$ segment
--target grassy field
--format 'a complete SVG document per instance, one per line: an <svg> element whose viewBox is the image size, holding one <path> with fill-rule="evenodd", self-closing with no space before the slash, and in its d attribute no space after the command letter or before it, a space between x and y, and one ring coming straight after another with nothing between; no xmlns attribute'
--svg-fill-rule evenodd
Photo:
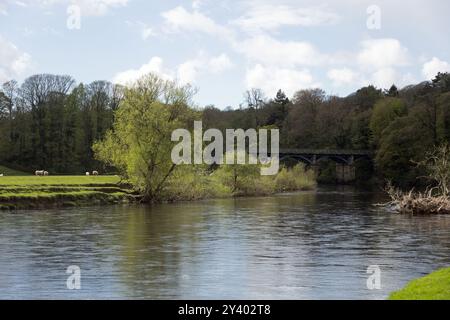
<svg viewBox="0 0 450 320"><path fill-rule="evenodd" d="M0 209L26 209L75 206L102 204L113 204L133 201L134 199L132 190L120 184L120 178L117 176L12 176L4 176L0 178Z"/></svg>
<svg viewBox="0 0 450 320"><path fill-rule="evenodd" d="M66 186L83 185L94 185L117 184L120 182L120 178L117 176L11 176L7 175L9 176L0 177L0 187L7 186L26 186L49 185L62 185Z"/></svg>
<svg viewBox="0 0 450 320"><path fill-rule="evenodd" d="M445 269L441 269L426 276L412 281L403 289L392 293L389 298L391 300L450 300L450 267Z"/></svg>

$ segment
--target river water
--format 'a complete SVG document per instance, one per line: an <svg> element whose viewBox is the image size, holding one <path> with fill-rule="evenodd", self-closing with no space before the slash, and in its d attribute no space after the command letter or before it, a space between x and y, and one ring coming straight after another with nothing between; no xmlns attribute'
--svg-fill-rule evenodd
<svg viewBox="0 0 450 320"><path fill-rule="evenodd" d="M228 199L149 206L114 206L38 211L0 212L0 299L92 299L165 299L385 299L391 291L402 288L408 281L445 266L450 266L450 216L401 216L372 205L385 200L381 195L343 187L269 197ZM80 267L80 290L68 290L66 269L70 266ZM381 289L369 290L367 284L369 266L379 266Z"/></svg>

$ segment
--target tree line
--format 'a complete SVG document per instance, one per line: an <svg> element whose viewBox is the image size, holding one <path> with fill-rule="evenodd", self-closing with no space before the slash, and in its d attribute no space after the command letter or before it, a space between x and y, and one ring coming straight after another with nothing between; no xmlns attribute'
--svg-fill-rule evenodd
<svg viewBox="0 0 450 320"><path fill-rule="evenodd" d="M363 87L347 97L328 95L321 89L299 90L290 100L280 89L274 98L266 98L260 89L249 90L244 95L242 104L237 108L218 109L212 105L200 109L190 105L199 115L205 127L223 130L230 128L280 128L281 148L356 149L372 150L374 154L374 163L357 163L360 175L365 180L371 176L391 180L398 185L412 185L420 183L418 178L423 174L417 164L428 150L450 140L450 73L440 73L431 81L406 87L400 90L395 85L384 91L373 86ZM95 158L92 147L95 142L102 139L113 126L115 116L124 99L125 88L106 81L96 81L90 84L78 84L69 76L43 74L29 77L20 86L15 80L4 83L0 91L0 162L32 170L40 168L63 174L76 173L98 168L101 164ZM332 171L332 164L324 163L322 172Z"/></svg>
<svg viewBox="0 0 450 320"><path fill-rule="evenodd" d="M374 161L362 160L356 163L357 173L360 179L365 181L373 176L381 181L390 180L395 184L401 186L421 185L422 181L418 178L426 174L418 164L433 147L450 142L450 73L439 73L433 80L406 87L400 90L394 85L388 90L382 90L372 86L363 87L347 97L328 96L322 89L300 90L290 99L280 90L272 100L265 97L261 90L253 89L246 92L244 104L237 110L227 109L222 111L210 105L203 110L203 122L207 127L228 128L276 127L280 129L281 148L332 149L368 150L374 153ZM322 182L332 182L334 162L321 163Z"/></svg>
<svg viewBox="0 0 450 320"><path fill-rule="evenodd" d="M123 88L106 81L96 81L87 85L81 84L76 85L75 80L70 76L43 74L29 77L20 85L14 80L3 84L0 97L0 162L21 168L26 171L33 172L38 169L44 169L56 173L77 173L94 170L99 164L94 158L92 146L95 141L101 138L112 125L115 111L120 104L123 94Z"/></svg>

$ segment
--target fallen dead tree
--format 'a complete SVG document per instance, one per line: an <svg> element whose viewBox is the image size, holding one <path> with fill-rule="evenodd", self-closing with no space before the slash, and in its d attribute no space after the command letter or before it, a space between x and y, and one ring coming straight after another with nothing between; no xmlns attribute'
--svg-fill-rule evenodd
<svg viewBox="0 0 450 320"><path fill-rule="evenodd" d="M412 190L408 192L404 192L393 186L389 181L385 189L386 193L390 196L391 200L387 205L391 206L396 211L400 213L413 214L450 214L450 148L448 144L444 144L428 154L425 160L416 164L425 168L429 175L426 177L434 187L428 187L425 192L416 192Z"/></svg>
<svg viewBox="0 0 450 320"><path fill-rule="evenodd" d="M385 190L386 190L391 199L390 203L385 204L391 207L396 211L403 214L450 214L450 199L448 196L438 195L433 195L433 189L426 192L415 192L412 190L406 193L393 187L389 182Z"/></svg>

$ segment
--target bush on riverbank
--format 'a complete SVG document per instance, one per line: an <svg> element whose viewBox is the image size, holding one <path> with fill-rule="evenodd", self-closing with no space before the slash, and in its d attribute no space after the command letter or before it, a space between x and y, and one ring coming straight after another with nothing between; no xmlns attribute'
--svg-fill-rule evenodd
<svg viewBox="0 0 450 320"><path fill-rule="evenodd" d="M276 176L261 176L260 171L260 167L255 165L223 165L213 172L209 172L205 166L181 166L170 178L164 193L164 200L170 201L183 200L194 200L212 198L223 198L237 196L255 196L270 195L279 192L306 190L313 189L316 185L313 172L305 169L304 165L300 164L290 169L282 168Z"/></svg>
<svg viewBox="0 0 450 320"><path fill-rule="evenodd" d="M291 191L304 190L308 190L314 188L316 184L314 171L306 169L304 164L298 164L290 169L282 168L278 174L275 179L276 191L279 192Z"/></svg>
<svg viewBox="0 0 450 320"><path fill-rule="evenodd" d="M389 297L390 300L450 300L450 267L445 269L441 269L426 276L412 281L403 289L392 293Z"/></svg>
<svg viewBox="0 0 450 320"><path fill-rule="evenodd" d="M211 198L219 198L228 197L232 194L230 189L217 181L211 176L206 167L202 166L179 166L177 169L169 179L163 194L163 200L172 201L186 200L187 201Z"/></svg>

